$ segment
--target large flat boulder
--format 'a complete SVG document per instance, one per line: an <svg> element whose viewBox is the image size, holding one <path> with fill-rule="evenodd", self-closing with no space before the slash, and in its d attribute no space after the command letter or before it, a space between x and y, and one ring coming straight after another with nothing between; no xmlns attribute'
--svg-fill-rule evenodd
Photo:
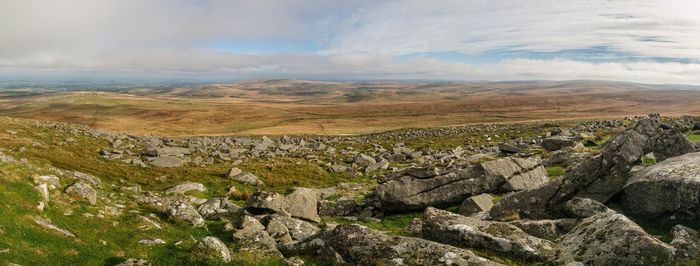
<svg viewBox="0 0 700 266"><path fill-rule="evenodd" d="M391 236L361 225L351 224L353 225L339 225L328 235L327 244L340 254L345 262L355 265L500 265L478 256L470 251L448 245L437 243L422 239L409 237Z"/></svg>
<svg viewBox="0 0 700 266"><path fill-rule="evenodd" d="M586 218L577 226L559 240L557 261L563 265L574 261L589 265L668 265L672 264L675 249L671 246L648 234L639 226L623 215L612 211L608 211Z"/></svg>
<svg viewBox="0 0 700 266"><path fill-rule="evenodd" d="M381 183L375 190L385 212L401 212L424 209L429 206L444 207L453 204L459 203L471 195L475 195L496 190L503 180L497 179L491 176L486 176L479 165L456 169L448 170L420 169L407 170L393 175L393 178L382 178L390 180Z"/></svg>
<svg viewBox="0 0 700 266"><path fill-rule="evenodd" d="M506 254L527 261L546 261L554 255L555 251L553 242L543 239L531 236L515 226L507 223L491 221L487 221L463 216L446 211L433 208L427 208L424 214L425 221L422 227L422 236L427 239L464 248L471 248L491 250L499 253Z"/></svg>
<svg viewBox="0 0 700 266"><path fill-rule="evenodd" d="M654 165L649 166L630 177L623 190L622 198L627 210L633 214L653 217L666 216L676 216L682 218L694 218L700 214L700 153L691 153L669 159Z"/></svg>

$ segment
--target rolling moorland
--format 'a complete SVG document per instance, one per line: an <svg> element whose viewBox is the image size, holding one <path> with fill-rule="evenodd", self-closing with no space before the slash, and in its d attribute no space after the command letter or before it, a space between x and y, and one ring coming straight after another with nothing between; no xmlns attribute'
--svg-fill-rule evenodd
<svg viewBox="0 0 700 266"><path fill-rule="evenodd" d="M76 123L112 131L173 136L202 135L251 135L316 134L327 135L372 133L401 128L448 126L481 123L588 118L621 117L656 112L674 116L700 114L700 89L690 86L670 86L588 81L552 82L448 83L344 83L286 80L248 81L229 84L159 88L125 88L100 91L93 89L78 91L38 91L21 87L0 91L0 116L16 117Z"/></svg>
<svg viewBox="0 0 700 266"><path fill-rule="evenodd" d="M277 80L186 87L67 91L15 88L0 91L0 252L0 265L578 265L697 265L700 252L700 177L700 91L693 87L583 81L561 82L445 83L341 83Z"/></svg>

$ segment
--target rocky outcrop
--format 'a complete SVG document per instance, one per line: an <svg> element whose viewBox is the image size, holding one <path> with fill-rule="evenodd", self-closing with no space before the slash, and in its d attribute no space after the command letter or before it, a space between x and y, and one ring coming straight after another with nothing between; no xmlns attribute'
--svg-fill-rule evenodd
<svg viewBox="0 0 700 266"><path fill-rule="evenodd" d="M492 250L518 258L522 260L531 261L546 261L553 256L555 252L554 245L551 241L534 237L529 235L517 227L507 223L482 220L459 215L446 211L433 208L427 208L424 214L425 221L422 227L422 236L427 239L466 248L472 248Z"/></svg>
<svg viewBox="0 0 700 266"><path fill-rule="evenodd" d="M648 140L660 132L660 116L651 114L649 118L639 120L635 126L628 129L605 144L601 153L589 158L567 171L565 175L553 182L548 183L538 188L523 191L506 197L495 205L490 212L491 217L501 220L505 220L513 218L533 218L538 219L556 217L565 217L562 213L562 204L575 197L582 197L591 198L601 202L606 202L621 190L627 181L628 174L633 165L638 161L644 153L644 148Z"/></svg>
<svg viewBox="0 0 700 266"><path fill-rule="evenodd" d="M526 159L514 157L508 157L506 158L485 162L481 164L486 176L490 179L503 180L504 183L500 186L499 190L504 192L511 191L518 191L538 187L549 181L546 170L541 164L541 160L534 158L530 158Z"/></svg>
<svg viewBox="0 0 700 266"><path fill-rule="evenodd" d="M194 206L185 200L179 199L170 199L163 202L164 211L167 216L174 221L187 223L195 227L202 227L206 224L204 219L195 208Z"/></svg>
<svg viewBox="0 0 700 266"><path fill-rule="evenodd" d="M646 233L643 229L623 215L615 212L609 211L586 218L577 226L559 240L557 261L564 264L576 261L588 265L669 265L673 260L674 248L667 244Z"/></svg>
<svg viewBox="0 0 700 266"><path fill-rule="evenodd" d="M380 185L376 188L376 193L384 211L389 212L401 212L424 209L429 206L436 207L443 207L461 202L469 196L498 191L514 191L538 187L548 182L547 174L539 159L525 159L512 157L484 162L478 165L470 165L453 167L448 169L426 168L409 169L378 178Z"/></svg>
<svg viewBox="0 0 700 266"><path fill-rule="evenodd" d="M627 210L633 214L652 217L669 216L675 216L679 218L696 218L700 212L700 166L700 153L691 153L666 160L655 165L649 166L630 177L623 189L622 197Z"/></svg>
<svg viewBox="0 0 700 266"><path fill-rule="evenodd" d="M253 194L247 199L245 208L250 212L256 214L269 214L276 213L285 216L289 216L307 220L318 223L321 220L318 214L318 202L316 190L300 187L295 189L295 191L286 196L272 192L257 192Z"/></svg>
<svg viewBox="0 0 700 266"><path fill-rule="evenodd" d="M684 134L672 130L668 130L657 136L651 138L647 146L648 151L653 152L655 158L658 163L669 158L678 156L695 151L695 146Z"/></svg>
<svg viewBox="0 0 700 266"><path fill-rule="evenodd" d="M338 252L344 261L356 265L500 265L476 255L470 251L421 239L409 237L390 236L369 228L359 225L339 225L331 232L326 240L328 245Z"/></svg>

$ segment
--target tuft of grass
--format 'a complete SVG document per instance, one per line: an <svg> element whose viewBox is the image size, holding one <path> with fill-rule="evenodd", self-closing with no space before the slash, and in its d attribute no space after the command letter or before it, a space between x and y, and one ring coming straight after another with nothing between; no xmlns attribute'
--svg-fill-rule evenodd
<svg viewBox="0 0 700 266"><path fill-rule="evenodd" d="M641 161L642 165L646 166L655 165L657 162L655 158L647 156L643 156L642 158L641 156Z"/></svg>
<svg viewBox="0 0 700 266"><path fill-rule="evenodd" d="M499 202L503 199L504 195L496 194L491 194L492 198L493 196L492 202L495 204Z"/></svg>
<svg viewBox="0 0 700 266"><path fill-rule="evenodd" d="M546 167L546 169L548 176L550 180L555 180L561 176L562 176L565 174L566 170L566 168L561 166L548 166L550 167Z"/></svg>
<svg viewBox="0 0 700 266"><path fill-rule="evenodd" d="M688 139L693 142L697 142L700 141L700 131L693 131L687 135Z"/></svg>

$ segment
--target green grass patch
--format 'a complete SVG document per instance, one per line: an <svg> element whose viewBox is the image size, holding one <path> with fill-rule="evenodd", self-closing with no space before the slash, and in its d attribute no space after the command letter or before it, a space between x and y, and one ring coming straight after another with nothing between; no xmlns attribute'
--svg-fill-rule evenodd
<svg viewBox="0 0 700 266"><path fill-rule="evenodd" d="M688 139L693 142L697 142L700 141L700 131L693 131L687 135Z"/></svg>
<svg viewBox="0 0 700 266"><path fill-rule="evenodd" d="M655 165L657 162L655 158L647 156L643 156L642 155L641 160L642 165L646 166Z"/></svg>
<svg viewBox="0 0 700 266"><path fill-rule="evenodd" d="M565 174L566 170L566 168L561 166L547 166L546 169L548 176L550 180L555 180L561 176L562 176Z"/></svg>
<svg viewBox="0 0 700 266"><path fill-rule="evenodd" d="M329 218L328 221L329 221L341 224L352 224L356 223L378 230L383 231L391 235L395 235L404 236L408 235L405 229L411 222L414 218L418 218L422 216L423 212L416 212L414 213L398 214L385 216L380 222L372 221L365 221L363 220L353 221L341 218Z"/></svg>

